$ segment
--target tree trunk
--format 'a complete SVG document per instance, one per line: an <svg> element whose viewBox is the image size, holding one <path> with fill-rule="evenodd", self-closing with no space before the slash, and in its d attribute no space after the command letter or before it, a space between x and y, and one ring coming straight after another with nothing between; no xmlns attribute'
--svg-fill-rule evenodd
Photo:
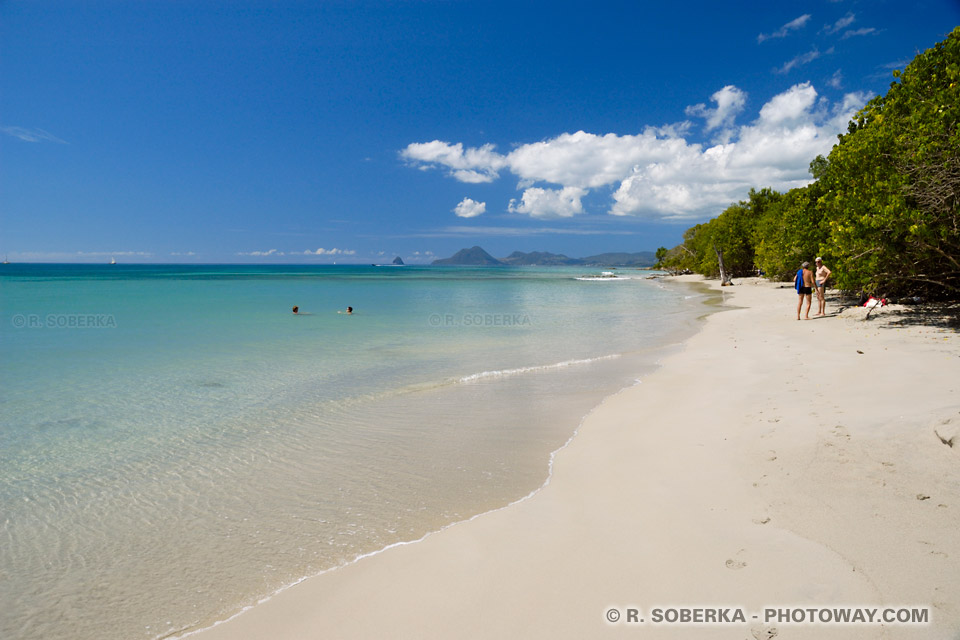
<svg viewBox="0 0 960 640"><path fill-rule="evenodd" d="M713 248L717 256L722 287L731 283L731 278L725 269L723 259L723 252L717 246L715 242L713 244Z"/></svg>

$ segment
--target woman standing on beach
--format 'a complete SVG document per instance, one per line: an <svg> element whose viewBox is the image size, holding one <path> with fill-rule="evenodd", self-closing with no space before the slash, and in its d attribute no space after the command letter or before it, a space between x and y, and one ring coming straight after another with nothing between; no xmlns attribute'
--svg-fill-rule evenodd
<svg viewBox="0 0 960 640"><path fill-rule="evenodd" d="M800 269L797 274L795 285L798 294L797 319L800 320L800 315L804 300L806 300L806 314L805 319L809 319L809 314L811 303L812 287L814 283L813 273L809 269L809 262L804 261Z"/></svg>
<svg viewBox="0 0 960 640"><path fill-rule="evenodd" d="M832 272L823 264L821 256L815 259L816 266L815 277L815 284L818 301L818 309L817 316L825 316L825 287L827 280Z"/></svg>

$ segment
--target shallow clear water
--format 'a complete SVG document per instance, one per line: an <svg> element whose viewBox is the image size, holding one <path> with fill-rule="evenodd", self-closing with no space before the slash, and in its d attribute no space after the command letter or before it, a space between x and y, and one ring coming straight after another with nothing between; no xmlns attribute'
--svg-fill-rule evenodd
<svg viewBox="0 0 960 640"><path fill-rule="evenodd" d="M588 269L262 266L5 265L0 273L0 578L0 638L158 638L207 626L306 576L519 499L539 487L547 477L549 454L568 440L585 414L603 398L652 369L663 347L691 332L703 308L701 296L644 279L645 272L620 270L626 281L577 281ZM312 315L292 315L293 304ZM353 305L353 316L336 312Z"/></svg>

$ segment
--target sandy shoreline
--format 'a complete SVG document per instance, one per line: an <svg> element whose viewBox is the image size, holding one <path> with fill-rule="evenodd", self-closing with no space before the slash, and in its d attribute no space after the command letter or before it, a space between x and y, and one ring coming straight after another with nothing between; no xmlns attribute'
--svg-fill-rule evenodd
<svg viewBox="0 0 960 640"><path fill-rule="evenodd" d="M635 636L662 638L831 638L956 638L960 633L960 397L960 341L955 333L913 324L898 325L887 308L865 323L862 308L810 322L792 319L797 298L792 290L750 280L723 291L730 310L707 317L703 330L642 383L605 400L584 421L577 437L555 457L552 481L533 498L303 582L223 624L191 637L204 640L255 638L581 638ZM929 608L930 625L767 625L750 617L768 607L859 607ZM723 626L652 624L649 617L654 607L741 608L747 622ZM627 623L627 608L639 608L644 624ZM612 607L623 613L617 625L604 620ZM943 444L956 434L956 448Z"/></svg>

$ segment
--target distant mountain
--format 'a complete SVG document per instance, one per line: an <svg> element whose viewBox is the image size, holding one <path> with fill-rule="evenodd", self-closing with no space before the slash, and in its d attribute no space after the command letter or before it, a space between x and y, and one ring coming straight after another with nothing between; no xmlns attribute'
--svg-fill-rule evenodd
<svg viewBox="0 0 960 640"><path fill-rule="evenodd" d="M651 266L657 263L655 252L617 253L605 253L583 258L572 258L565 255L546 252L533 252L527 253L516 251L501 260L495 258L478 246L467 249L462 249L449 258L434 260L433 265L479 265L483 266L504 265L525 266L529 265L548 266L562 266L567 265L640 267Z"/></svg>
<svg viewBox="0 0 960 640"><path fill-rule="evenodd" d="M484 266L501 265L503 263L495 258L478 246L467 249L462 249L449 258L433 260L432 265L477 265Z"/></svg>
<svg viewBox="0 0 960 640"><path fill-rule="evenodd" d="M400 256L396 256L392 262L392 264L397 265L404 265L404 263Z"/></svg>
<svg viewBox="0 0 960 640"><path fill-rule="evenodd" d="M624 253L620 252L606 253L581 258L579 264L591 266L618 266L635 267L652 266L657 263L655 252L648 252Z"/></svg>
<svg viewBox="0 0 960 640"><path fill-rule="evenodd" d="M547 252L533 252L527 253L516 251L510 255L501 259L501 262L511 265L572 265L579 264L579 260L560 254L555 254Z"/></svg>

